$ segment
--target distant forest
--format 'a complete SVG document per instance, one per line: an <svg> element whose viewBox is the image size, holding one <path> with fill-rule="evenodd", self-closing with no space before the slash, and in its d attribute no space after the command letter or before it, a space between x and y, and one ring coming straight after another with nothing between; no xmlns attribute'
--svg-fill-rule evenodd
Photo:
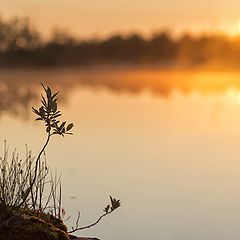
<svg viewBox="0 0 240 240"><path fill-rule="evenodd" d="M231 37L221 34L206 34L195 37L189 34L185 34L175 39L169 32L164 31L153 34L150 38L145 38L138 34L129 34L128 36L116 35L110 37L106 39L97 39L83 40L72 37L63 32L57 32L47 41L43 39L38 31L34 29L26 18L15 18L5 21L0 19L0 67L44 67L67 66L83 66L100 65L128 64L155 65L161 67L205 67L236 68L240 68L240 37Z"/></svg>

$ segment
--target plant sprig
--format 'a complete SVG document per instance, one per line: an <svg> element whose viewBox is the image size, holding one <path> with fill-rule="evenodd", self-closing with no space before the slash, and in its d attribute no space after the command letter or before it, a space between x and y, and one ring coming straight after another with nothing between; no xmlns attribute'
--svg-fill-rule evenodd
<svg viewBox="0 0 240 240"><path fill-rule="evenodd" d="M51 136L55 134L60 135L64 137L65 134L73 134L69 131L73 128L74 124L72 123L66 125L66 121L62 122L57 119L62 115L60 111L58 110L57 99L58 92L54 93L52 93L52 89L48 86L46 87L42 84L41 84L45 92L45 98L42 94L41 97L41 102L42 104L38 111L36 108L32 107L32 111L38 116L36 119L38 121L42 121L45 125L47 134L47 138L45 143L39 153L36 159L33 176L29 184L29 186L23 193L22 201L18 204L18 208L24 205L27 200L29 195L33 190L34 184L36 183L37 177L39 173L39 169L41 165L40 162L41 157L50 141Z"/></svg>
<svg viewBox="0 0 240 240"><path fill-rule="evenodd" d="M107 215L108 214L112 212L116 209L121 206L121 204L120 200L116 200L114 197L113 199L110 195L110 199L111 205L107 205L104 209L104 211Z"/></svg>
<svg viewBox="0 0 240 240"><path fill-rule="evenodd" d="M32 106L32 110L38 117L35 119L38 121L43 121L45 124L46 128L46 132L52 135L56 134L60 135L64 137L65 134L69 134L71 135L73 134L69 131L73 128L74 124L72 123L68 124L67 125L65 121L62 122L58 120L61 115L62 115L58 108L57 100L57 96L59 92L53 93L52 92L52 91L49 86L45 87L42 83L42 86L45 92L46 96L41 95L42 99L41 100L42 105L38 110L33 107Z"/></svg>
<svg viewBox="0 0 240 240"><path fill-rule="evenodd" d="M78 210L78 216L76 222L76 226L74 227L71 228L73 229L67 232L70 233L75 233L73 232L84 230L92 227L96 225L106 216L110 214L115 210L121 206L121 204L120 200L117 200L111 196L110 197L110 204L105 207L103 211L104 211L104 214L101 215L98 219L98 220L91 224L86 226L80 227L79 226L80 213Z"/></svg>
<svg viewBox="0 0 240 240"><path fill-rule="evenodd" d="M41 149L35 161L33 160L26 162L26 175L22 170L20 162L14 160L15 165L13 165L14 170L16 169L18 175L20 176L24 175L26 180L24 180L25 185L17 189L17 194L20 190L21 193L19 198L17 198L16 206L19 208L28 206L35 210L36 209L42 212L50 208L51 214L60 219L64 215L64 211L61 207L61 186L60 179L54 178L51 174L50 187L50 192L46 199L44 196L44 187L47 183L46 178L49 172L45 162L41 160L42 155L44 154L45 150L48 145L52 135L60 135L64 137L67 134L71 134L70 130L74 127L74 123L67 124L66 121L60 121L59 118L62 115L58 108L57 100L58 92L53 93L50 87L46 87L42 84L46 96L41 95L41 105L39 109L33 108L31 109L37 116L36 121L42 121L46 127L47 137L45 143ZM110 195L110 202L104 209L102 214L94 223L81 227L79 227L80 212L78 210L78 216L76 222L76 226L66 233L68 234L93 227L101 221L101 219L110 214L121 206L121 202ZM5 194L3 193L0 197L0 203L4 200ZM59 197L57 197L57 187L60 183L59 193ZM53 206L48 206L52 198ZM2 185L6 184L5 178L3 178ZM8 172L12 172L10 167ZM12 196L16 192L14 189ZM1 177L0 179L0 188L1 186ZM44 198L47 201L43 202ZM4 161L2 163L6 165ZM2 167L1 163L0 167Z"/></svg>

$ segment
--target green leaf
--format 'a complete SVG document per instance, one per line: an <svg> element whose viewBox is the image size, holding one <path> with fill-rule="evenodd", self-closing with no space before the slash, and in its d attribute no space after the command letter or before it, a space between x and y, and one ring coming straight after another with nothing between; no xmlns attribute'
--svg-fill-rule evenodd
<svg viewBox="0 0 240 240"><path fill-rule="evenodd" d="M53 101L55 102L52 102L52 111L55 113L57 110L57 102Z"/></svg>
<svg viewBox="0 0 240 240"><path fill-rule="evenodd" d="M73 135L73 133L69 132L67 132L64 134Z"/></svg>
<svg viewBox="0 0 240 240"><path fill-rule="evenodd" d="M45 86L43 86L45 85L41 83L42 87L43 87L45 92L47 93L47 90Z"/></svg>
<svg viewBox="0 0 240 240"><path fill-rule="evenodd" d="M54 114L53 112L53 115L56 115L60 113L59 109L58 112L57 110Z"/></svg>
<svg viewBox="0 0 240 240"><path fill-rule="evenodd" d="M43 117L45 116L45 112L43 107L42 105L39 109L40 116Z"/></svg>
<svg viewBox="0 0 240 240"><path fill-rule="evenodd" d="M51 97L53 101L56 101L58 99L53 99L60 93L58 92L54 94L51 96Z"/></svg>
<svg viewBox="0 0 240 240"><path fill-rule="evenodd" d="M52 116L54 116L54 118L56 118L62 115L63 114L57 114Z"/></svg>
<svg viewBox="0 0 240 240"><path fill-rule="evenodd" d="M46 91L47 95L47 98L50 99L51 99L52 92L51 91L50 87L48 86Z"/></svg>
<svg viewBox="0 0 240 240"><path fill-rule="evenodd" d="M66 131L70 131L73 127L74 125L75 124L72 123L68 124L68 125L66 129Z"/></svg>
<svg viewBox="0 0 240 240"><path fill-rule="evenodd" d="M47 105L46 99L41 95L42 97L42 101L41 99L42 104L46 107Z"/></svg>
<svg viewBox="0 0 240 240"><path fill-rule="evenodd" d="M111 211L113 211L119 207L120 207L121 203L120 204L120 200L116 200L114 197L113 199L110 195L111 205Z"/></svg>
<svg viewBox="0 0 240 240"><path fill-rule="evenodd" d="M113 205L113 198L110 196L111 205Z"/></svg>
<svg viewBox="0 0 240 240"><path fill-rule="evenodd" d="M104 211L105 213L109 213L110 205L106 206L108 207L105 207Z"/></svg>
<svg viewBox="0 0 240 240"><path fill-rule="evenodd" d="M67 122L62 122L62 123L59 128L59 130L62 130L64 127L66 123Z"/></svg>
<svg viewBox="0 0 240 240"><path fill-rule="evenodd" d="M32 110L35 114L40 115L39 111L32 107Z"/></svg>

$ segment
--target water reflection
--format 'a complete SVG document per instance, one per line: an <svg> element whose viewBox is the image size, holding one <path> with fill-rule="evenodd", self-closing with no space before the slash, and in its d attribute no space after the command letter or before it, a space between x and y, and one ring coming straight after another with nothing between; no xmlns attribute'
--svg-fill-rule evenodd
<svg viewBox="0 0 240 240"><path fill-rule="evenodd" d="M67 102L73 89L78 87L90 88L94 91L104 88L109 90L117 94L123 92L131 94L137 94L145 90L149 90L152 94L163 97L169 97L174 90L180 91L183 94L188 94L192 92L199 92L202 94L221 94L230 88L234 88L237 92L240 88L240 73L236 72L215 72L193 71L170 71L155 69L114 68L108 68L103 68L76 69L34 70L1 70L0 75L0 114L7 112L13 115L18 115L27 118L29 109L39 94L41 88L40 83L48 84L55 89L65 93L61 95L60 101Z"/></svg>
<svg viewBox="0 0 240 240"><path fill-rule="evenodd" d="M40 70L22 71L0 71L1 106L8 106L12 114L20 114L28 106L27 113L35 100L39 101L40 81L50 85L56 90L61 91L60 99L65 105L61 107L66 117L75 123L74 136L63 140L55 138L47 152L49 163L63 172L64 207L69 215L73 216L67 224L75 225L75 215L78 209L83 211L82 225L89 224L98 214L98 209L102 209L107 195L112 194L122 199L123 205L121 210L84 235L95 236L105 240L138 239L164 239L168 240L189 239L223 240L230 239L238 239L240 235L239 226L240 214L239 205L240 197L239 184L240 180L239 167L240 154L239 150L240 120L239 73L174 72L152 70L116 69L97 69L81 70L71 69L50 71ZM42 126L10 117L2 117L0 127L1 135L10 142L12 147L27 143L36 154L45 136ZM15 108L20 111L15 113Z"/></svg>
<svg viewBox="0 0 240 240"><path fill-rule="evenodd" d="M14 116L18 116L20 115L25 118L29 117L29 112L28 110L30 106L30 102L35 99L36 95L34 90L33 92L29 85L30 84L24 84L18 85L19 83L15 81L8 82L4 81L1 80L0 85L0 114L7 112Z"/></svg>

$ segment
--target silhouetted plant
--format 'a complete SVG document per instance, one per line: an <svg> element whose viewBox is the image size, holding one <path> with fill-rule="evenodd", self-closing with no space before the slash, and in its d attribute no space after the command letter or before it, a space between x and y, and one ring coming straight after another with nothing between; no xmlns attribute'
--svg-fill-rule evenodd
<svg viewBox="0 0 240 240"><path fill-rule="evenodd" d="M30 193L32 194L33 187L36 182L38 174L40 173L39 169L41 168L41 160L40 162L41 157L45 150L50 140L51 136L56 134L59 135L63 136L66 134L71 134L73 133L69 132L73 127L73 123L71 123L66 126L66 122L59 121L58 118L62 115L60 111L58 110L57 99L58 92L56 93L52 93L52 91L49 86L46 88L42 83L42 86L45 92L45 98L42 94L42 97L41 101L42 105L40 106L39 110L32 108L32 111L38 116L36 119L37 121L41 121L45 124L47 135L47 137L46 141L38 155L36 160L34 169L33 178L30 179L30 184L27 190L24 192L22 200L19 204L18 207L20 207L24 204L28 197ZM41 195L42 189L38 188L37 190L39 191L40 197ZM43 180L44 180L46 176L43 176ZM38 196L36 193L36 197Z"/></svg>
<svg viewBox="0 0 240 240"><path fill-rule="evenodd" d="M100 222L102 218L108 215L121 206L120 200L116 200L114 197L113 199L110 195L110 205L107 205L104 209L104 214L101 215L96 222L93 223L82 227L79 227L80 212L78 210L78 216L76 222L76 226L71 228L73 229L67 232L69 233L74 233L74 232L82 230L93 227L94 226Z"/></svg>
<svg viewBox="0 0 240 240"><path fill-rule="evenodd" d="M68 134L73 135L70 131L74 125L73 123L68 124L64 121L60 121L59 118L62 114L58 109L57 98L58 93L53 93L50 87L46 87L42 85L46 96L41 95L41 106L37 109L32 107L32 111L37 115L36 121L41 121L45 126L47 135L45 143L41 149L36 159L32 157L31 153L26 148L27 157L23 162L14 151L10 163L8 160L8 150L5 142L4 154L3 158L0 158L0 207L7 208L9 205L17 214L21 214L22 209L30 211L36 211L39 213L48 213L60 220L64 216L64 211L62 208L62 192L60 179L57 175L57 173L53 174L52 173L47 166L45 154L45 150L52 136L57 135L64 136ZM110 204L104 208L104 214L100 216L97 221L89 225L80 228L78 224L80 217L79 211L76 224L69 233L71 233L91 227L97 224L102 218L111 213L120 206L120 200L110 197ZM0 229L6 226L12 217L5 217L0 215Z"/></svg>
<svg viewBox="0 0 240 240"><path fill-rule="evenodd" d="M58 110L57 99L58 92L53 94L50 88L48 86L47 88L42 84L46 94L46 99L43 95L41 101L42 105L38 110L34 108L32 108L33 112L39 117L35 119L38 121L42 121L44 122L46 127L46 131L50 136L56 134L63 136L66 134L71 134L73 133L69 132L73 127L73 123L71 123L66 126L66 122L61 122L57 119L62 115L60 111Z"/></svg>

